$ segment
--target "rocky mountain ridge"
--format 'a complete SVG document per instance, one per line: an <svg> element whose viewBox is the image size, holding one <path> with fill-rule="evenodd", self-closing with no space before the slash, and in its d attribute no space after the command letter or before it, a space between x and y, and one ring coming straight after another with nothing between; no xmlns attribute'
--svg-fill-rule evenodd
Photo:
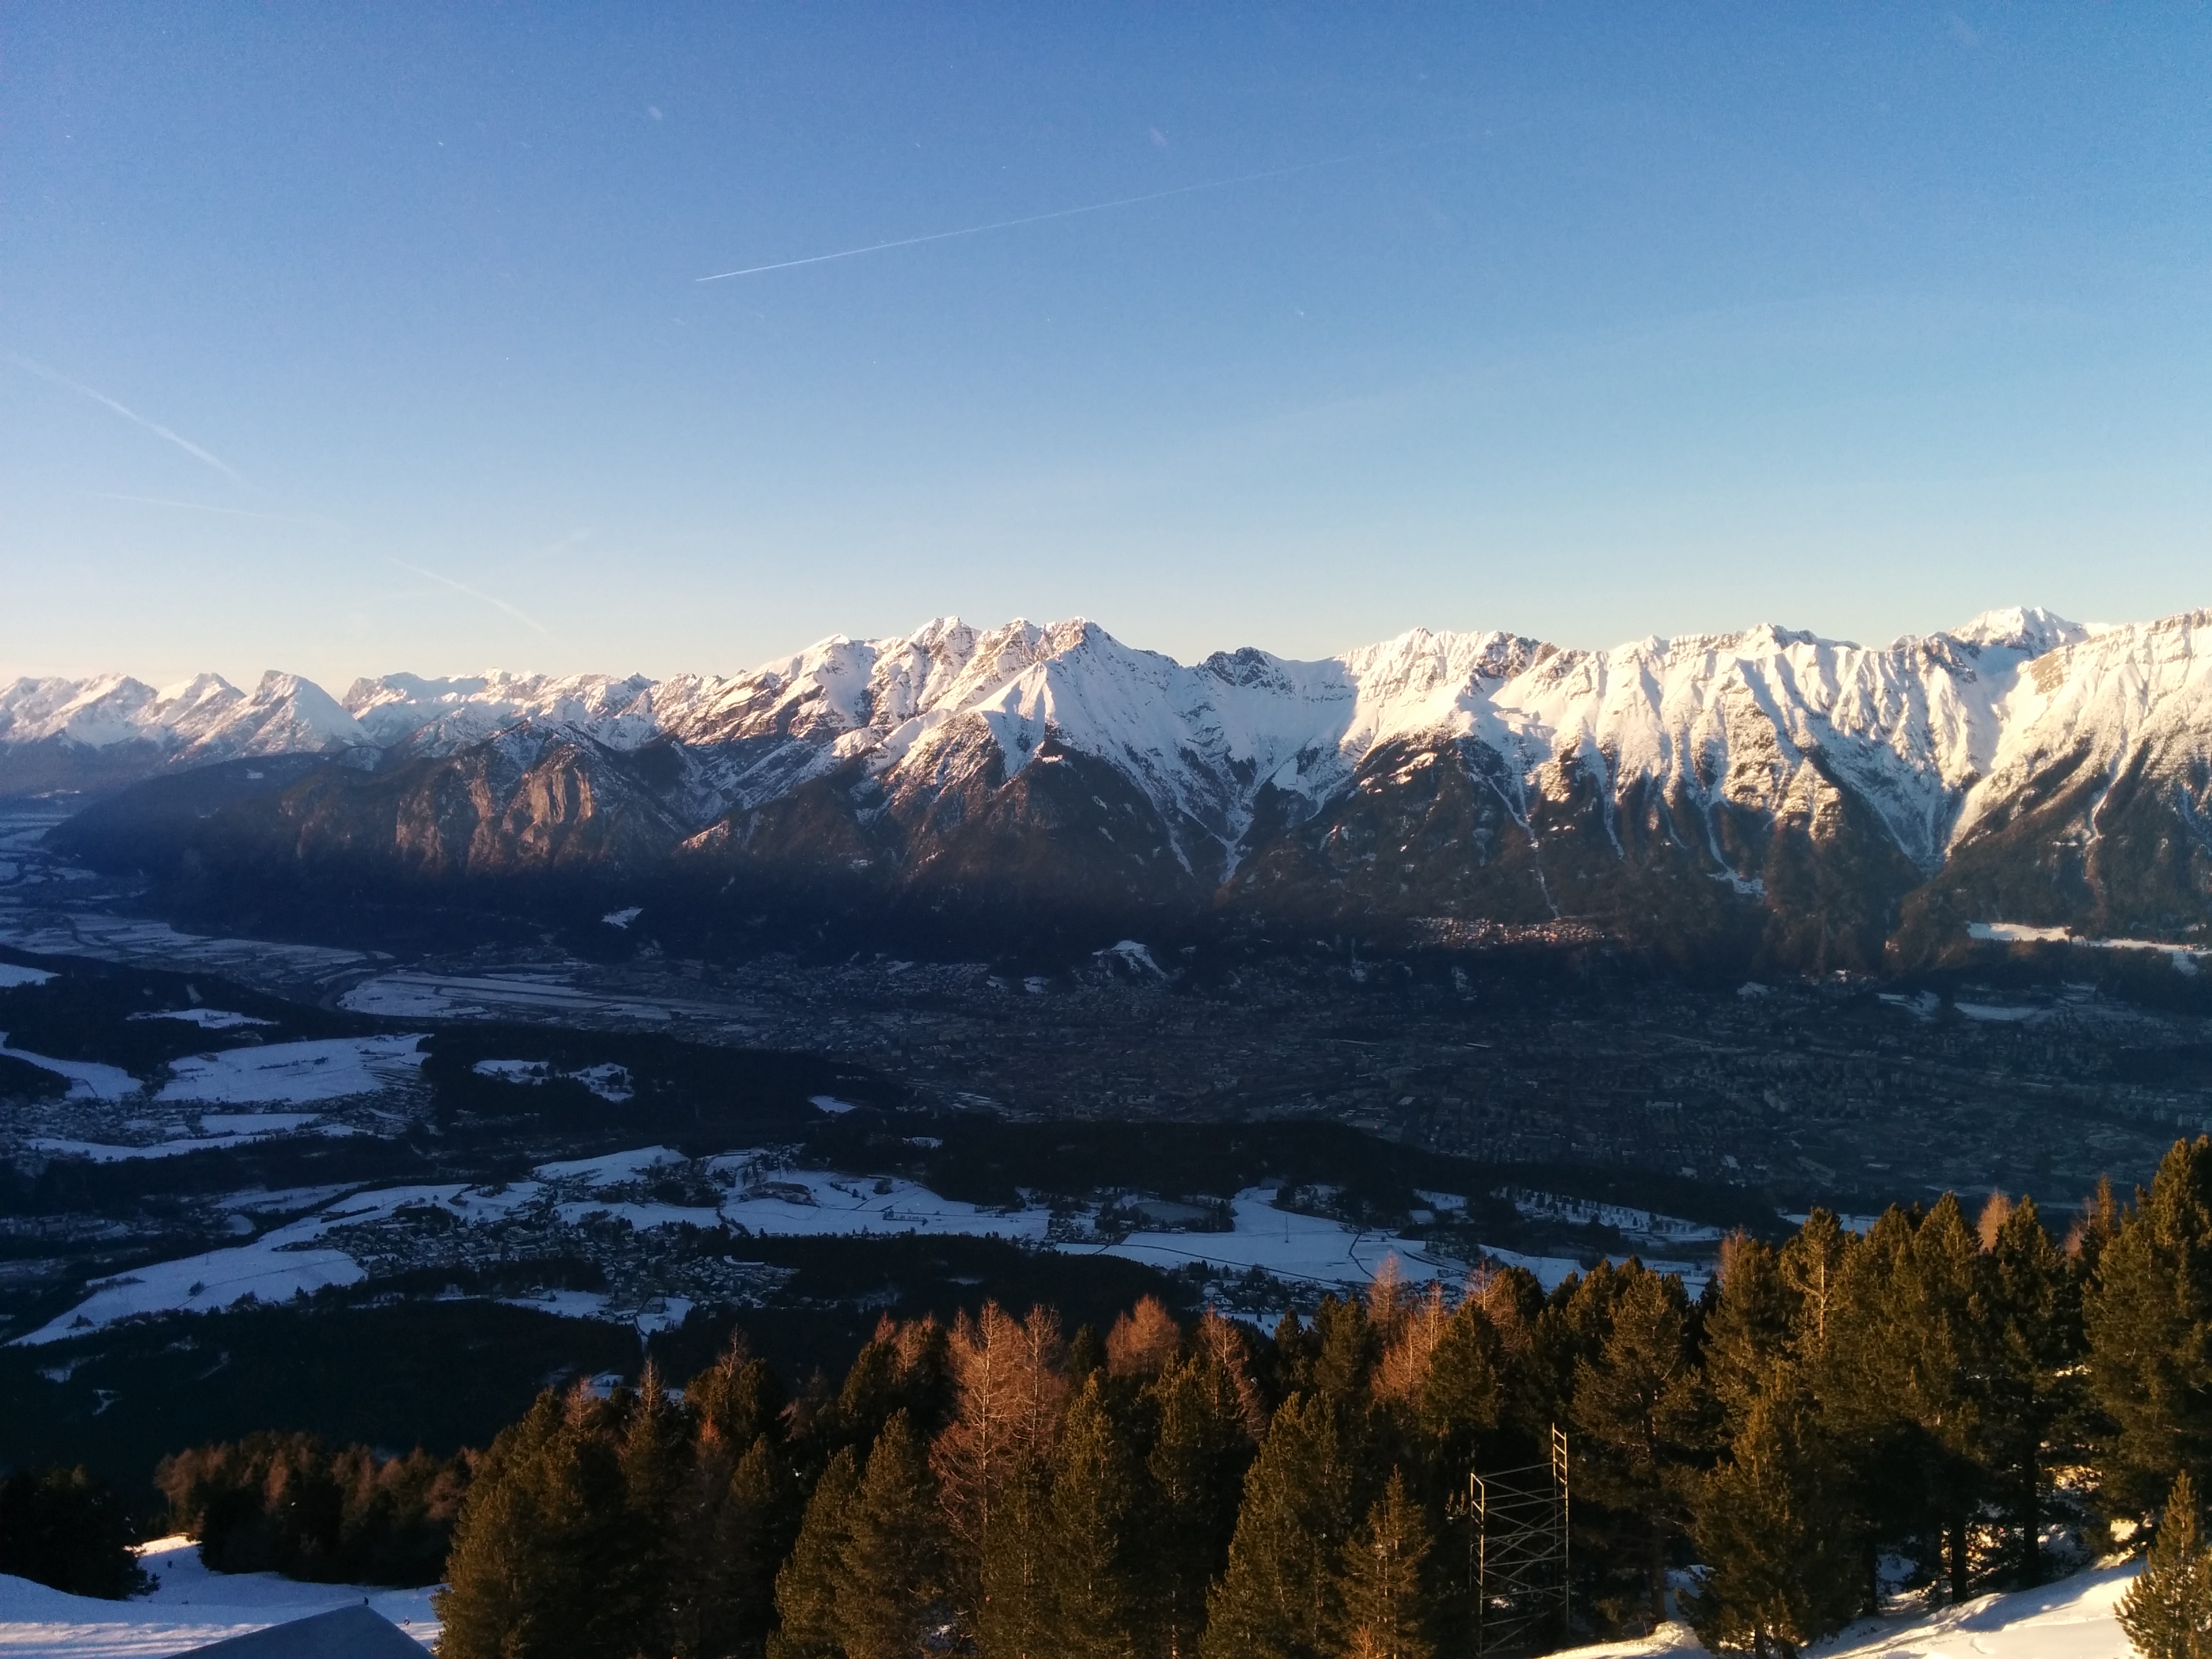
<svg viewBox="0 0 2212 1659"><path fill-rule="evenodd" d="M2014 610L1873 649L1772 627L1574 651L1510 633L1409 633L1315 663L1245 648L1189 665L1127 647L1085 620L981 629L944 617L895 640L831 639L738 677L382 677L332 699L305 679L272 673L246 694L209 675L168 693L130 680L20 681L0 694L0 793L75 774L94 786L277 754L324 754L335 762L206 817L207 854L303 868L371 867L407 882L559 872L608 880L676 878L739 900L950 915L1013 906L1080 913L1102 927L1137 914L1372 933L1445 943L1563 927L1694 954L1717 951L1804 968L1862 967L1948 950L1977 921L2212 945L2212 611L2094 631L2037 610Z"/></svg>

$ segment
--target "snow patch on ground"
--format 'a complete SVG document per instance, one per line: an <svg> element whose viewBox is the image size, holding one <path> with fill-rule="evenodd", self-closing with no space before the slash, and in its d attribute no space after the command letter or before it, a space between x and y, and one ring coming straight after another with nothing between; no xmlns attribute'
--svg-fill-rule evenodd
<svg viewBox="0 0 2212 1659"><path fill-rule="evenodd" d="M430 1606L431 1589L391 1589L295 1582L270 1573L229 1575L211 1572L200 1563L196 1543L174 1535L149 1543L139 1551L141 1565L155 1578L156 1589L144 1596L121 1602L70 1595L12 1576L0 1575L0 1655L8 1659L160 1659L234 1636L363 1601L427 1649L434 1645L441 1628Z"/></svg>
<svg viewBox="0 0 2212 1659"><path fill-rule="evenodd" d="M1987 1004L1959 1000L1954 1005L1960 1014L1971 1019L1985 1023L2018 1023L2033 1019L2048 1012L2041 1007Z"/></svg>
<svg viewBox="0 0 2212 1659"><path fill-rule="evenodd" d="M560 1070L547 1061L489 1058L475 1063L471 1069L477 1074L522 1085L537 1085L556 1080L576 1081L602 1098L617 1104L629 1100L634 1093L629 1071L618 1064L605 1063L571 1071Z"/></svg>
<svg viewBox="0 0 2212 1659"><path fill-rule="evenodd" d="M1935 1611L1859 1621L1835 1637L1807 1649L1808 1659L2127 1659L2133 1650L2117 1622L2116 1605L2140 1570L2139 1563L2095 1569L2034 1589L1984 1596ZM1687 1627L1670 1622L1644 1639L1593 1644L1554 1654L1552 1659L1662 1659L1662 1656L1704 1656L1705 1650Z"/></svg>
<svg viewBox="0 0 2212 1659"><path fill-rule="evenodd" d="M420 1034L263 1045L188 1057L173 1064L173 1079L156 1095L157 1101L270 1104L331 1100L380 1091L396 1084L412 1080L425 1057L419 1052Z"/></svg>
<svg viewBox="0 0 2212 1659"><path fill-rule="evenodd" d="M119 1101L138 1092L142 1085L137 1079L121 1068L97 1062L55 1059L8 1046L6 1031L0 1031L0 1054L71 1079L70 1097Z"/></svg>
<svg viewBox="0 0 2212 1659"><path fill-rule="evenodd" d="M1042 1206L1000 1211L948 1199L910 1182L776 1167L757 1155L739 1153L713 1160L711 1169L736 1177L738 1190L720 1206L725 1220L757 1234L781 1236L924 1233L994 1237L1041 1244L1045 1243L1051 1216Z"/></svg>
<svg viewBox="0 0 2212 1659"><path fill-rule="evenodd" d="M49 981L57 976L50 971L0 962L0 989L40 985Z"/></svg>
<svg viewBox="0 0 2212 1659"><path fill-rule="evenodd" d="M77 1307L16 1341L25 1346L59 1340L137 1316L179 1310L203 1311L227 1308L250 1298L279 1303L332 1285L357 1283L365 1274L351 1257L337 1249L271 1248L273 1234L252 1245L179 1258L88 1283L92 1294Z"/></svg>
<svg viewBox="0 0 2212 1659"><path fill-rule="evenodd" d="M2174 969L2186 974L2198 971L2200 957L2212 957L2212 948L2134 939L2098 939L2075 936L2069 927L2039 927L2008 922L1968 922L1968 937L1982 942L2026 943L2065 943L2085 948L2160 952L2167 955Z"/></svg>
<svg viewBox="0 0 2212 1659"><path fill-rule="evenodd" d="M234 1012L201 1007L189 1009L142 1012L129 1016L133 1020L169 1019L189 1023L204 1030L220 1030L273 1024L276 1022Z"/></svg>

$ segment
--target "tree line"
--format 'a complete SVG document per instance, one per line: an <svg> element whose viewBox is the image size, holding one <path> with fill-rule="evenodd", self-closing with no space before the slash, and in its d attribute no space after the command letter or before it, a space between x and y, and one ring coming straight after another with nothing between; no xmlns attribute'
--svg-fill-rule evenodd
<svg viewBox="0 0 2212 1659"><path fill-rule="evenodd" d="M883 1323L837 1387L817 1375L794 1391L741 1340L679 1390L649 1367L637 1387L546 1392L483 1454L387 1458L276 1434L166 1459L159 1475L173 1522L199 1535L210 1565L364 1583L448 1580L440 1603L447 1658L876 1659L938 1651L1152 1659L1428 1659L1471 1651L1476 1612L1462 1501L1470 1474L1544 1462L1554 1425L1571 1442L1575 1635L1645 1629L1674 1605L1711 1647L1784 1658L1879 1604L1883 1562L1912 1564L1935 1595L1956 1598L2043 1580L2052 1527L2081 1534L2093 1553L2147 1527L2158 1541L2133 1620L2212 1649L2212 1559L2199 1544L2197 1492L2212 1490L2212 1139L2178 1144L2129 1203L2105 1187L2057 1233L2029 1200L1892 1208L1860 1235L1818 1210L1779 1243L1735 1236L1700 1294L1632 1261L1571 1276L1549 1291L1519 1268L1480 1273L1456 1295L1383 1275L1362 1297L1331 1297L1266 1336L1212 1313L1184 1324L1148 1298L1101 1333L1064 1333L1050 1309ZM0 1491L0 1570L127 1589L121 1511L76 1475L17 1474ZM97 1571L61 1559L78 1533L104 1551Z"/></svg>
<svg viewBox="0 0 2212 1659"><path fill-rule="evenodd" d="M1050 1309L883 1324L836 1389L817 1377L795 1395L742 1342L678 1391L650 1370L637 1389L547 1394L485 1454L461 1512L441 1606L447 1659L644 1654L870 1659L943 1651L1145 1659L1416 1659L1470 1651L1474 1620L1466 1523L1452 1513L1472 1471L1542 1462L1555 1425L1571 1436L1577 1626L1608 1632L1646 1627L1666 1614L1669 1589L1709 1646L1786 1656L1878 1604L1881 1561L1902 1557L1950 1598L2044 1578L2046 1528L2066 1517L2100 1547L2112 1522L2158 1522L2177 1474L2212 1478L2212 1139L2175 1146L2148 1188L2124 1206L2104 1187L2059 1237L2030 1200L1891 1208L1861 1236L1819 1211L1779 1244L1737 1235L1701 1295L1632 1261L1571 1276L1550 1291L1519 1268L1480 1274L1456 1297L1384 1275L1363 1298L1330 1298L1263 1338L1211 1312L1188 1326L1146 1300L1106 1332L1064 1334Z"/></svg>

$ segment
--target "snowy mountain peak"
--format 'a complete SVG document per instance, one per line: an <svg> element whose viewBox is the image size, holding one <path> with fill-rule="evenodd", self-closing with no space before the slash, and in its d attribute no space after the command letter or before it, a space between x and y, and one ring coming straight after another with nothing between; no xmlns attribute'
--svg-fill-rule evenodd
<svg viewBox="0 0 2212 1659"><path fill-rule="evenodd" d="M2016 606L1984 611L1962 626L1950 630L1950 636L1967 645L2013 650L2032 658L2088 637L2089 629L2043 608Z"/></svg>

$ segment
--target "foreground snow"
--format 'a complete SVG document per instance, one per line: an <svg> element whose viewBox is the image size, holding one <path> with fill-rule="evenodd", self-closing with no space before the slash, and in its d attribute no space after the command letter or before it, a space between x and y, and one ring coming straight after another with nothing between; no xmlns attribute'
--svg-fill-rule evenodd
<svg viewBox="0 0 2212 1659"><path fill-rule="evenodd" d="M1923 1615L1863 1620L1808 1651L1818 1659L2130 1659L2131 1647L2115 1620L2116 1605L2139 1571L2139 1563L2090 1571L2033 1590L1989 1595ZM1671 1623L1644 1640L1597 1644L1570 1650L1554 1659L1662 1659L1662 1656L1702 1654L1704 1650L1686 1627Z"/></svg>
<svg viewBox="0 0 2212 1659"><path fill-rule="evenodd" d="M0 1575L0 1659L156 1659L219 1639L363 1600L428 1648L439 1634L427 1589L395 1591L294 1583L267 1574L229 1576L207 1572L189 1540L172 1537L146 1547L141 1558L160 1583L152 1595L124 1603L70 1596L17 1578ZM2034 1590L1986 1596L1928 1615L1864 1620L1811 1651L1819 1659L2128 1659L2130 1649L2114 1617L2115 1605L2139 1569L2134 1564L2089 1571ZM1654 1659L1703 1653L1693 1636L1680 1625L1668 1625L1647 1639L1572 1649L1558 1659Z"/></svg>
<svg viewBox="0 0 2212 1659"><path fill-rule="evenodd" d="M375 1611L428 1648L440 1631L426 1589L392 1590L297 1583L270 1574L222 1575L204 1569L191 1540L172 1536L143 1547L140 1560L158 1582L152 1594L125 1602L72 1596L17 1577L0 1574L0 1655L9 1659L153 1659L365 1600Z"/></svg>

